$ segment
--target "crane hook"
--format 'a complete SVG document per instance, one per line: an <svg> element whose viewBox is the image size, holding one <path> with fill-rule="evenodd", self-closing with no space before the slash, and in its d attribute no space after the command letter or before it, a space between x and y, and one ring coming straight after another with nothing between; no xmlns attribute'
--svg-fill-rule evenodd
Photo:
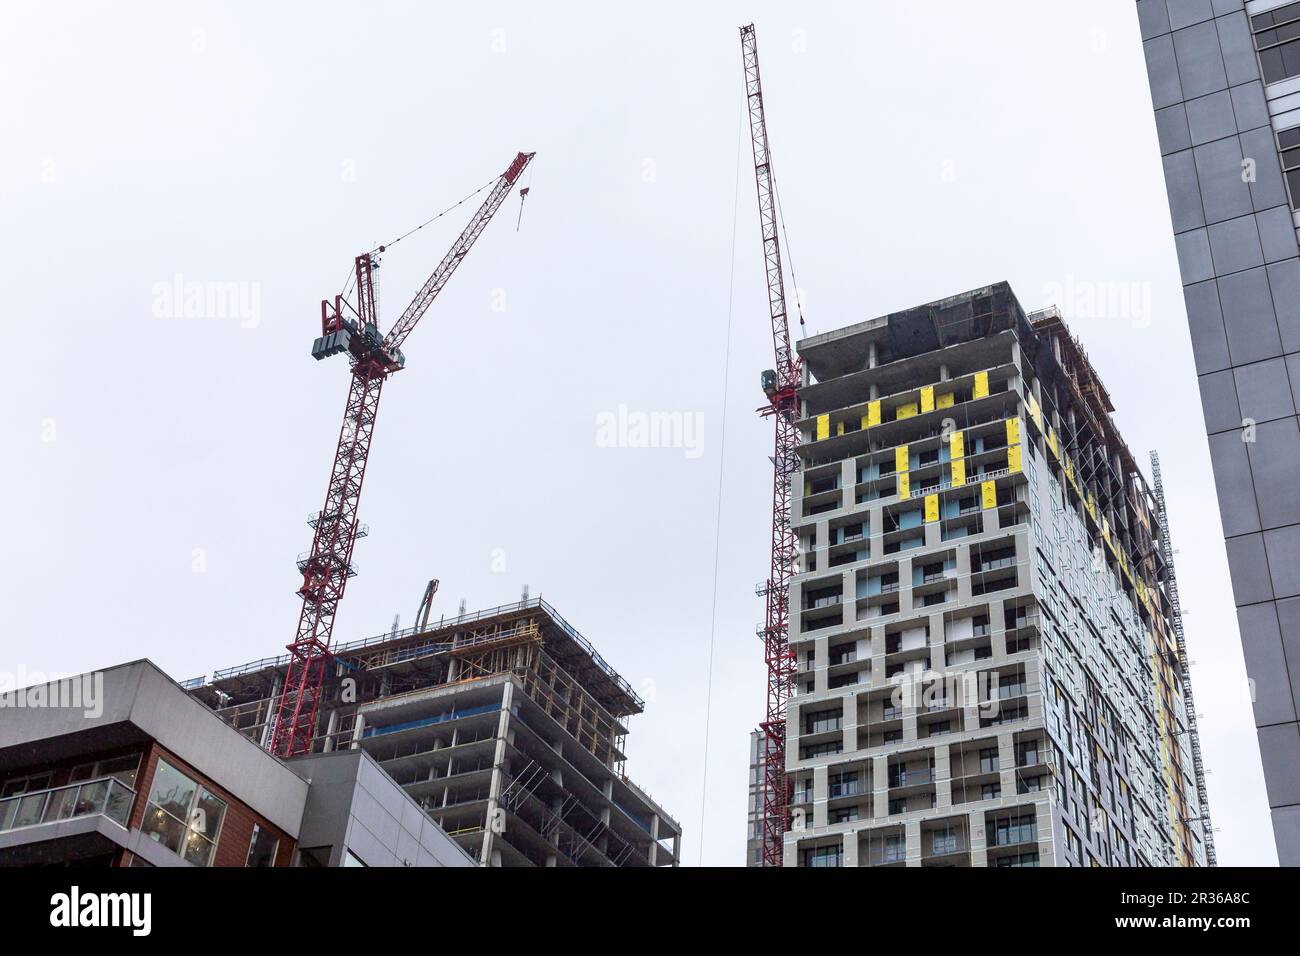
<svg viewBox="0 0 1300 956"><path fill-rule="evenodd" d="M524 201L529 191L529 187L523 187L519 190L519 194L521 202L517 224L517 232L518 232L521 224Z"/></svg>

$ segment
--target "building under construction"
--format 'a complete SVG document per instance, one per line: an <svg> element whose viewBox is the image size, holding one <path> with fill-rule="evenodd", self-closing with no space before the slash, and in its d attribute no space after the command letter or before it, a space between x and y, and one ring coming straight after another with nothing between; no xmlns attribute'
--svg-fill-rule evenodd
<svg viewBox="0 0 1300 956"><path fill-rule="evenodd" d="M627 720L643 710L643 701L586 640L543 599L535 599L434 621L337 646L333 651L311 750L320 753L357 748L376 760L454 840L484 866L669 866L679 862L680 825L624 775ZM290 658L284 655L218 671L210 681L189 681L190 692L248 737L268 749L274 740L274 721Z"/></svg>
<svg viewBox="0 0 1300 956"><path fill-rule="evenodd" d="M1213 864L1213 847L1161 497L1151 491L1112 419L1112 402L1089 361L1054 309L1026 315L1007 285L1001 283L802 340L799 465L791 508L800 557L790 588L790 648L797 668L786 726L785 772L791 800L783 863L801 866L1156 866ZM760 764L763 750L755 743L750 762ZM761 862L751 841L749 863Z"/></svg>

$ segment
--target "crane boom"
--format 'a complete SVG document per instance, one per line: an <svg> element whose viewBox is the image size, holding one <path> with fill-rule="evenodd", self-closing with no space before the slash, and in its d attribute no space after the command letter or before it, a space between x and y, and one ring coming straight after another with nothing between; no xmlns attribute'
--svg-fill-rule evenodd
<svg viewBox="0 0 1300 956"><path fill-rule="evenodd" d="M796 569L797 543L790 516L792 483L798 470L797 389L802 382L802 362L793 354L785 298L776 195L764 109L754 26L750 24L740 29L747 102L759 210L771 326L776 368L764 374L762 386L769 402L759 412L774 419L775 432L770 569L768 580L760 589L766 600L765 622L759 633L764 643L764 658L768 673L765 718L760 726L764 743L761 799L761 845L763 866L781 866L790 799L785 763L787 709L797 669L789 644L789 586Z"/></svg>
<svg viewBox="0 0 1300 956"><path fill-rule="evenodd" d="M310 751L328 661L335 616L349 578L356 574L352 556L357 538L367 533L358 520L358 508L382 386L389 375L404 368L405 360L400 348L494 215L534 154L519 153L493 186L484 202L386 337L381 338L378 329L377 271L380 257L375 251L355 257L356 305L339 296L322 302L322 333L311 350L317 359L344 352L349 356L352 377L323 508L308 521L314 532L311 550L297 559L304 581L298 591L302 604L295 639L289 646L289 668L280 695L272 736L272 751L284 757Z"/></svg>

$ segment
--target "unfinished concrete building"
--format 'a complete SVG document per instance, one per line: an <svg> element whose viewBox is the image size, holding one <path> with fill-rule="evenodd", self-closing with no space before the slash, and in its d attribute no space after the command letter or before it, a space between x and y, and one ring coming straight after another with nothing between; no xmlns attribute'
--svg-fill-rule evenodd
<svg viewBox="0 0 1300 956"><path fill-rule="evenodd" d="M669 866L679 862L680 825L623 774L628 717L643 711L643 700L545 600L534 599L420 625L337 646L313 750L321 753L358 747L374 758L441 827L483 866ZM288 662L287 655L218 671L211 680L190 682L191 693L264 748L270 745L272 720Z"/></svg>
<svg viewBox="0 0 1300 956"><path fill-rule="evenodd" d="M788 719L787 765L793 788L792 823L783 847L786 866L892 866L1203 865L1206 853L1187 715L1191 702L1173 629L1157 504L1112 420L1109 395L1054 309L1027 316L1005 282L807 339L797 345L803 360L801 473L792 505L801 563L792 587L790 643L799 667Z"/></svg>

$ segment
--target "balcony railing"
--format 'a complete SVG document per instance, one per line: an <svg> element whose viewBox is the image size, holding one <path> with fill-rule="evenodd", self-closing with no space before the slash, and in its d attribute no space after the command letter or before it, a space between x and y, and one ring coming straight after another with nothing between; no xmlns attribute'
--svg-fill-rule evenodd
<svg viewBox="0 0 1300 956"><path fill-rule="evenodd" d="M0 801L0 832L101 813L122 826L126 826L135 795L134 790L115 778L107 777L61 787L17 795Z"/></svg>

